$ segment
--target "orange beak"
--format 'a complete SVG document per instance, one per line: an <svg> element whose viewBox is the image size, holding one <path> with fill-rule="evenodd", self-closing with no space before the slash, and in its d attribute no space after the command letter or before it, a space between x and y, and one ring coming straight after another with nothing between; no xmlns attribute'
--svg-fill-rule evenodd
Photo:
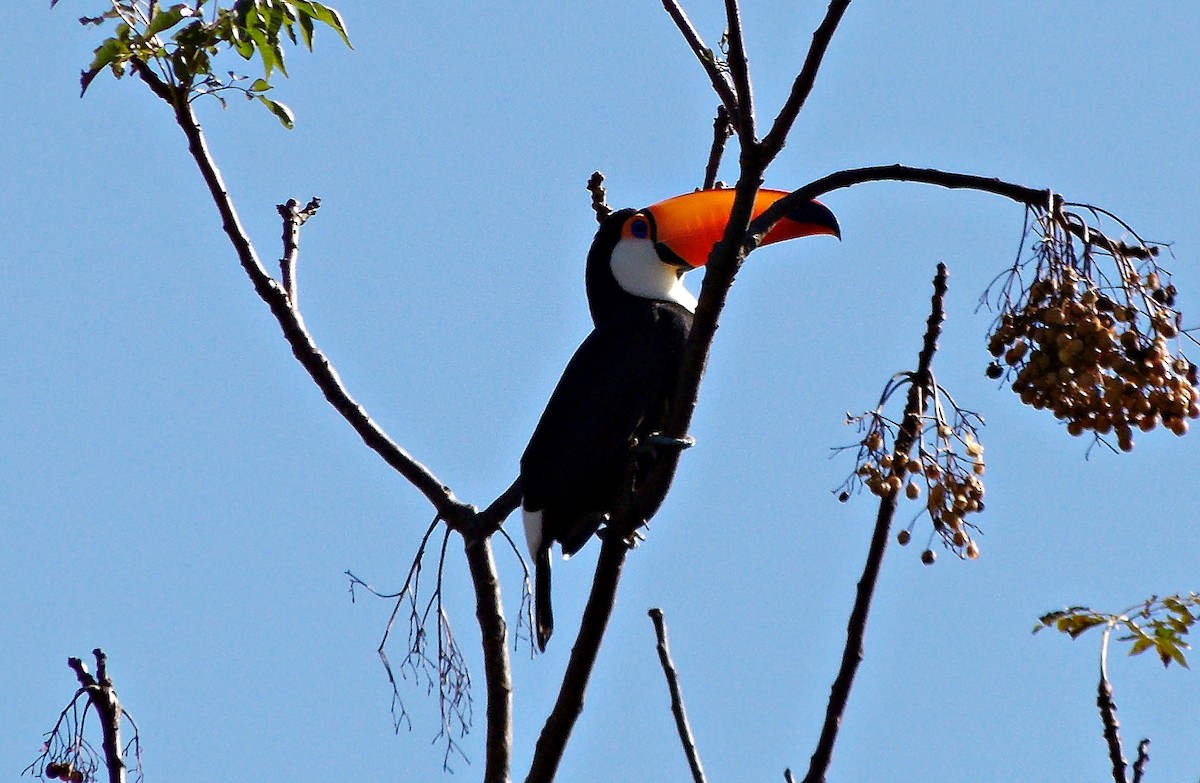
<svg viewBox="0 0 1200 783"><path fill-rule="evenodd" d="M667 199L640 211L650 218L652 234L660 258L665 262L696 268L706 264L712 248L724 233L735 197L735 189L729 188L694 192ZM762 241L763 245L811 235L830 235L840 238L840 229L833 213L821 203L813 200L801 204L776 224ZM756 218L776 201L787 195L787 191L763 189L758 191L751 219Z"/></svg>

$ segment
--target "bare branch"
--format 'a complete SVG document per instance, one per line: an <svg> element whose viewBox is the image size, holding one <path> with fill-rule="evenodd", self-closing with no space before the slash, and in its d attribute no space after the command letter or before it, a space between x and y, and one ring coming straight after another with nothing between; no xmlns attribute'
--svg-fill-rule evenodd
<svg viewBox="0 0 1200 783"><path fill-rule="evenodd" d="M1115 783L1127 783L1126 772L1127 763L1123 755L1115 703L1113 699L1113 692L1107 679L1102 676L1098 684L1097 706L1099 710L1104 728L1103 732L1112 768L1112 775Z"/></svg>
<svg viewBox="0 0 1200 783"><path fill-rule="evenodd" d="M738 107L736 125L744 146L748 147L756 141L756 135L752 85L749 72L748 58L746 53L739 8L737 0L725 0L727 27L728 53L727 58L738 101Z"/></svg>
<svg viewBox="0 0 1200 783"><path fill-rule="evenodd" d="M756 248L772 226L795 206L834 191L870 182L908 182L933 185L953 189L967 189L996 194L1024 204L1045 208L1056 200L1054 194L1048 189L1033 189L998 179L933 169L894 164L842 170L812 181L771 205L751 225L746 238L746 252Z"/></svg>
<svg viewBox="0 0 1200 783"><path fill-rule="evenodd" d="M588 180L587 187L592 196L592 206L598 223L602 223L613 211L606 201L606 192L604 186L604 177L601 172L595 171Z"/></svg>
<svg viewBox="0 0 1200 783"><path fill-rule="evenodd" d="M770 159L777 155L784 145L796 118L812 91L818 71L829 44L851 0L831 0L824 19L813 35L813 40L801 70L795 80L790 94L761 145L766 156Z"/></svg>
<svg viewBox="0 0 1200 783"><path fill-rule="evenodd" d="M664 9L668 12L707 74L714 90L728 111L736 126L737 119L740 115L738 105L738 101L728 77L718 64L713 50L706 46L677 0L663 0Z"/></svg>
<svg viewBox="0 0 1200 783"><path fill-rule="evenodd" d="M125 783L128 768L124 760L125 752L131 747L136 748L137 780L141 778L140 755L140 740L136 726L120 704L107 668L107 656L99 647L92 650L96 661L96 676L91 674L82 660L75 657L68 658L68 666L75 674L80 686L67 707L62 710L54 727L47 735L41 756L25 770L41 777L71 779L81 776L85 779L94 779L101 762L107 770L109 783ZM99 755L83 735L89 706L94 711L101 725L103 752ZM124 747L121 741L121 720L128 718L135 729L133 739ZM80 709L80 703L85 697L86 701Z"/></svg>
<svg viewBox="0 0 1200 783"><path fill-rule="evenodd" d="M755 219L746 233L743 250L745 255L760 245L762 239L774 224L797 205L837 190L871 182L905 182L933 185L950 189L967 189L1004 197L1040 211L1060 213L1067 204L1061 196L1048 189L1035 189L995 178L896 164L842 170L813 181L778 200ZM1152 258L1157 252L1157 248L1143 244L1133 245L1108 237L1101 231L1078 220L1064 219L1060 222L1073 234L1085 242L1111 253L1137 259Z"/></svg>
<svg viewBox="0 0 1200 783"><path fill-rule="evenodd" d="M672 713L675 719L677 731L691 770L694 783L705 783L706 780L689 722L687 718L677 673L670 655L664 618L661 609L651 608L648 612L655 629L658 655L670 691Z"/></svg>
<svg viewBox="0 0 1200 783"><path fill-rule="evenodd" d="M282 243L284 252L280 260L281 280L283 288L291 302L293 308L299 318L298 292L295 277L295 267L298 257L299 229L307 220L315 215L321 204L320 198L313 197L305 207L301 209L296 199L289 199L285 204L277 205L277 209L283 220Z"/></svg>
<svg viewBox="0 0 1200 783"><path fill-rule="evenodd" d="M485 783L505 783L509 780L512 745L512 695L513 687L507 643L507 627L504 617L499 578L492 550L490 535L465 540L465 550L477 601L476 615L480 626L487 694L487 725Z"/></svg>
<svg viewBox="0 0 1200 783"><path fill-rule="evenodd" d="M1098 687L1097 688L1097 705L1103 725L1103 733L1110 759L1114 783L1127 783L1126 767L1127 763L1124 757L1119 731L1119 722L1116 715L1117 709L1113 696L1113 692L1107 676L1107 660L1108 644L1114 625L1110 620L1104 631L1101 644ZM1139 762L1143 748L1139 745Z"/></svg>
<svg viewBox="0 0 1200 783"><path fill-rule="evenodd" d="M107 655L99 648L95 648L93 652L97 665L98 686L89 687L89 699L101 722L102 738L102 747L108 770L110 783L124 783L126 776L126 766L123 758L121 736L121 721L124 712L119 702L107 669Z"/></svg>
<svg viewBox="0 0 1200 783"><path fill-rule="evenodd" d="M732 126L729 114L724 105L718 105L713 126L714 135L706 170L704 182L702 189L706 190L713 189L716 185L716 179L726 143L732 132Z"/></svg>
<svg viewBox="0 0 1200 783"><path fill-rule="evenodd" d="M897 487L882 497L864 568L856 589L856 597L848 622L846 642L840 666L832 687L822 730L803 783L822 783L832 759L832 752L857 669L864 656L864 640L868 617L900 491L898 483ZM947 269L940 263L934 281L934 291L923 345L910 389L903 419L895 446L896 455L908 455L917 440L927 397L933 394L931 366L944 316ZM896 474L903 481L907 459L899 459L894 463Z"/></svg>
<svg viewBox="0 0 1200 783"><path fill-rule="evenodd" d="M615 601L616 592L629 546L623 538L606 530L604 535L591 591L581 621L580 628L567 665L557 700L537 741L526 783L547 783L554 779L566 745L575 724L582 711L587 686Z"/></svg>
<svg viewBox="0 0 1200 783"><path fill-rule="evenodd" d="M452 528L465 524L475 510L462 502L427 468L391 439L351 396L327 357L321 352L306 329L284 287L267 273L245 231L221 176L209 152L206 139L188 101L172 100L173 93L147 66L134 64L137 73L155 93L172 105L177 121L188 141L189 151L200 170L222 219L223 228L257 293L269 307L278 322L298 361L302 364L329 402L357 432L364 442L424 495Z"/></svg>
<svg viewBox="0 0 1200 783"><path fill-rule="evenodd" d="M1150 743L1150 739L1144 739L1139 743L1137 757L1133 766L1133 776L1132 783L1142 783L1145 767L1149 760L1148 750Z"/></svg>

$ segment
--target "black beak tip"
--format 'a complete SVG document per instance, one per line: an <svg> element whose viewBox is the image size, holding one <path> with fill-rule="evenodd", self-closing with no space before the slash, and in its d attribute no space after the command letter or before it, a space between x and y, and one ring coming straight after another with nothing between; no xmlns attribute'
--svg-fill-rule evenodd
<svg viewBox="0 0 1200 783"><path fill-rule="evenodd" d="M818 226L825 229L833 236L841 240L842 236L840 226L836 217L828 207L816 201L807 201L800 204L790 210L786 217L791 221Z"/></svg>

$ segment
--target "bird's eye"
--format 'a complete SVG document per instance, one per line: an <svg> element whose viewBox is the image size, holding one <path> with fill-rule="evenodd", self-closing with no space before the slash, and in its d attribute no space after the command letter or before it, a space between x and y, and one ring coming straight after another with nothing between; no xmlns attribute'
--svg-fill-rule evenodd
<svg viewBox="0 0 1200 783"><path fill-rule="evenodd" d="M644 217L638 216L631 221L630 228L630 232L633 237L639 239L644 239L648 237L649 233L649 227L648 223Z"/></svg>

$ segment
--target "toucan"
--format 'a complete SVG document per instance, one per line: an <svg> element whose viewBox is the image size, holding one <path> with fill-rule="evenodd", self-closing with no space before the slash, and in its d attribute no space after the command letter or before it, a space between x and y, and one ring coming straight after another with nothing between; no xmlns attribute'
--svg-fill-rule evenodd
<svg viewBox="0 0 1200 783"><path fill-rule="evenodd" d="M554 629L551 599L551 555L553 542L559 542L565 559L579 551L607 520L639 459L645 456L645 443L661 432L674 391L697 300L682 283L686 272L704 265L728 221L734 198L734 189L702 190L671 198L640 210L622 209L603 220L591 245L586 264L586 292L594 328L570 359L533 433L519 464L523 517L529 551L535 563L535 632L539 648L543 650ZM761 244L820 234L841 236L834 214L818 201L807 201L795 208L768 233ZM755 218L787 192L760 189L753 209ZM642 499L651 517L666 495L665 487L659 497Z"/></svg>

